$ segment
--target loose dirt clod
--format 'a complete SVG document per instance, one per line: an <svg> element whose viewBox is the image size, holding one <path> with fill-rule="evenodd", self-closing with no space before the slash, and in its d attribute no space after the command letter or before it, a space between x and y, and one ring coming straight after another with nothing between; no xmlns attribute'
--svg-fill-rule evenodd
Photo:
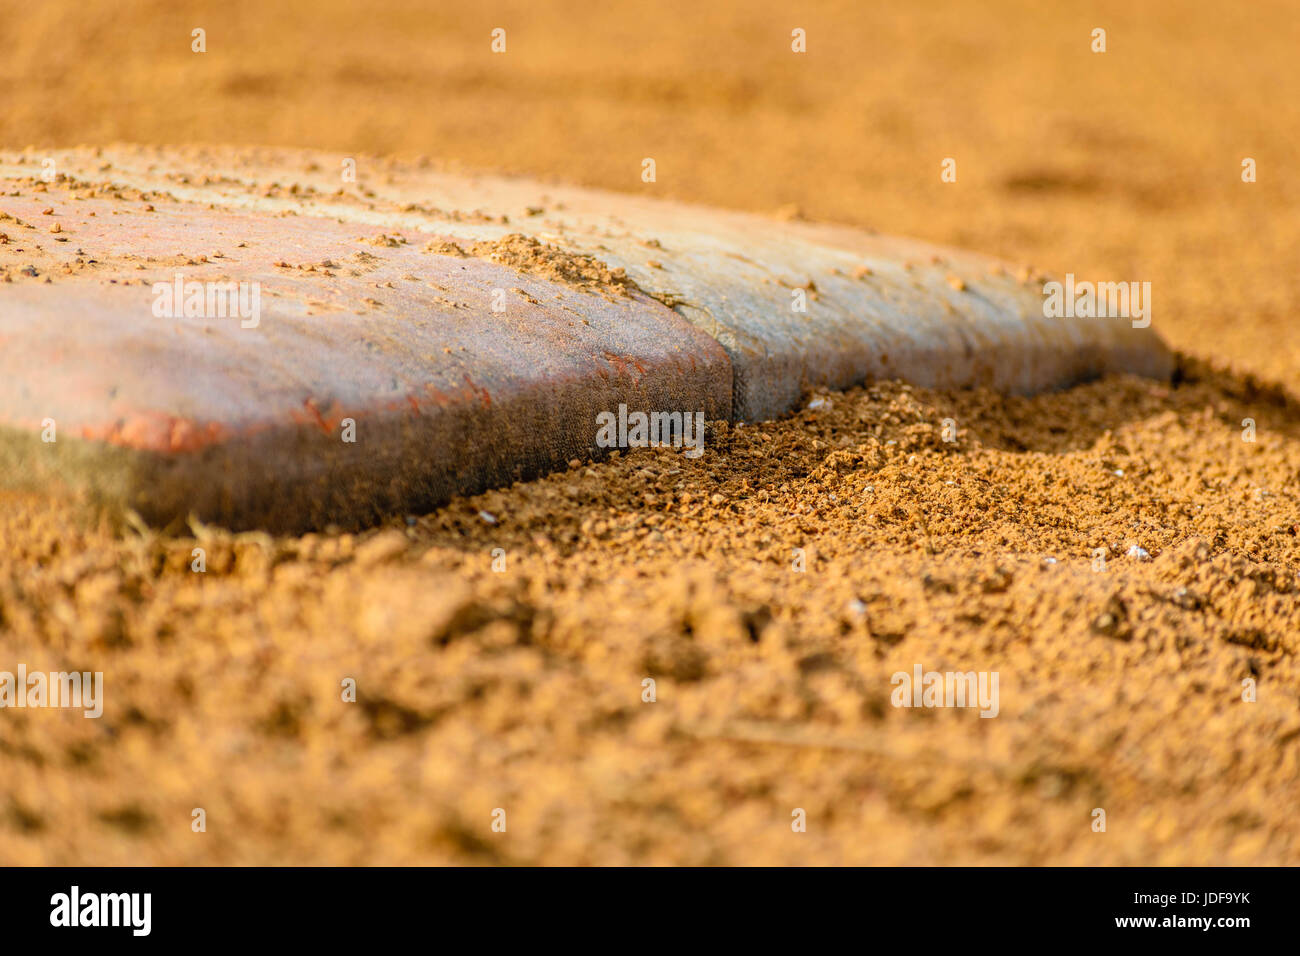
<svg viewBox="0 0 1300 956"><path fill-rule="evenodd" d="M640 291L622 268L612 268L593 256L571 252L522 234L510 234L500 239L462 244L440 240L432 240L423 246L423 251L443 255L474 256L514 268L531 275L563 282L583 291L627 296L633 291Z"/></svg>

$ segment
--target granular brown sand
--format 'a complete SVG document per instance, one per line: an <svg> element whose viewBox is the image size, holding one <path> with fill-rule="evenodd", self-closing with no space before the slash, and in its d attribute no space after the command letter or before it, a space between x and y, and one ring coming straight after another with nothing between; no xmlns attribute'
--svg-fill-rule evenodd
<svg viewBox="0 0 1300 956"><path fill-rule="evenodd" d="M6 500L0 586L6 655L41 669L102 668L111 714L97 721L52 711L8 711L0 738L3 756L23 771L6 775L6 862L307 863L521 862L526 863L1244 863L1300 861L1294 818L1300 727L1298 508L1285 491L1300 466L1295 410L1263 392L1238 393L1213 377L1174 388L1118 378L1031 400L977 392L943 395L890 383L823 397L819 407L773 424L711 427L703 457L650 449L474 498L361 535L233 536L199 526L197 539L80 530L65 510L36 498ZM998 670L1000 715L892 708L890 675L920 663L930 670ZM1260 441L1241 441L1239 419L1259 416ZM507 810L507 834L490 832L493 809ZM190 832L190 813L205 808L208 833ZM793 809L808 812L808 833L790 832ZM206 549L207 573L191 573L193 547ZM1242 679L1258 681L1258 701L1242 702ZM943 418L960 423L955 443L941 440ZM1107 833L1090 830L1096 807L1108 812ZM356 680L357 703L342 702L341 681ZM644 678L656 680L656 702L642 702Z"/></svg>
<svg viewBox="0 0 1300 956"><path fill-rule="evenodd" d="M196 527L194 539L88 525L69 505L38 496L0 496L0 668L103 670L108 708L100 721L62 710L6 710L0 724L0 863L1300 863L1300 547L1300 422L1291 392L1300 360L1292 330L1300 301L1300 147L1293 11L1283 2L1256 3L1245 16L1212 4L1099 4L1088 13L1033 3L823 4L795 15L777 4L436 7L319 2L74 6L52 0L0 20L0 146L126 141L282 143L372 154L404 152L614 188L852 223L978 249L1081 278L1152 281L1155 327L1189 356L1177 384L1114 378L1034 399L873 383L771 424L711 425L701 459L648 449L466 500L364 533L279 538ZM891 707L891 674L916 667L1000 673L1000 714ZM506 25L510 52L493 59L487 32ZM207 25L209 53L189 53L189 30ZM789 53L790 27L808 29L807 56ZM1092 27L1108 28L1110 52L1087 51ZM942 158L958 159L958 183L939 182ZM1240 182L1245 156L1259 160L1259 182ZM644 156L657 158L658 182L639 181ZM194 547L205 548L207 573L190 571ZM507 811L507 833L491 831L493 809ZM807 811L807 833L791 832L794 809ZM191 831L193 808L206 810L207 832ZM340 699L344 679L356 680L357 702Z"/></svg>

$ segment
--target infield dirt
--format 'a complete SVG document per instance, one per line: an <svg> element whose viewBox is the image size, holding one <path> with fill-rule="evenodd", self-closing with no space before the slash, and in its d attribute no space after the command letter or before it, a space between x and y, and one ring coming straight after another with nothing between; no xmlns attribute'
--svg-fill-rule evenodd
<svg viewBox="0 0 1300 956"><path fill-rule="evenodd" d="M181 12L163 2L96 8L50 1L0 21L0 146L45 148L108 142L288 144L376 155L392 153L873 228L978 250L1084 278L1152 282L1155 328L1185 356L1176 384L1118 377L1035 398L928 391L888 382L808 397L807 410L771 424L711 425L701 459L649 448L352 534L275 537L195 526L192 538L88 525L57 498L12 494L0 499L0 668L103 670L107 711L99 721L56 710L6 710L0 724L0 861L8 863L1300 863L1300 506L1300 430L1292 391L1300 357L1291 329L1300 299L1300 106L1295 17L1282 2L1226 13L1213 4L1099 5L1086 14L1032 4L824 5L794 17L776 5L573 7L229 2ZM891 707L891 674L932 669L1000 673L1000 714ZM494 26L508 28L508 53L489 53ZM1092 28L1108 29L1108 53L1089 52ZM791 28L808 30L808 53L790 53ZM192 28L208 29L208 53L190 53ZM943 158L957 158L957 183L939 181ZM657 158L657 182L640 182L642 158ZM1258 161L1258 182L1241 181L1244 157ZM207 573L189 570L197 546L207 551ZM807 811L807 833L791 832L794 809ZM357 703L341 701L343 679L356 680Z"/></svg>

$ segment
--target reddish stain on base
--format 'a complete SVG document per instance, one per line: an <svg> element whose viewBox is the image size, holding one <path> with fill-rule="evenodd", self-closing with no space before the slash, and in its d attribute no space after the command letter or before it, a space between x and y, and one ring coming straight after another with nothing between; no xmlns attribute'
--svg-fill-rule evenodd
<svg viewBox="0 0 1300 956"><path fill-rule="evenodd" d="M218 422L200 423L187 419L156 412L143 412L102 426L86 426L81 429L82 438L126 448L164 453L193 452L226 440L231 432Z"/></svg>

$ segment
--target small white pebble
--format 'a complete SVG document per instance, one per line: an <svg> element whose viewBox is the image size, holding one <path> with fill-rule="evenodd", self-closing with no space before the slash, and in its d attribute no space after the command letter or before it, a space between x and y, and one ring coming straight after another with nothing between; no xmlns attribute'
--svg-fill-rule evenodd
<svg viewBox="0 0 1300 956"><path fill-rule="evenodd" d="M867 605L858 598L853 598L847 603L848 610L852 613L860 616L865 614L867 610Z"/></svg>
<svg viewBox="0 0 1300 956"><path fill-rule="evenodd" d="M1142 560L1149 559L1150 557L1149 553L1144 549L1137 545L1132 545L1126 553L1126 557L1133 557Z"/></svg>
<svg viewBox="0 0 1300 956"><path fill-rule="evenodd" d="M1117 469L1112 473L1119 477L1123 477L1124 473L1123 469Z"/></svg>
<svg viewBox="0 0 1300 956"><path fill-rule="evenodd" d="M812 400L807 407L810 410L814 410L826 407L830 407L830 401L822 397L817 397Z"/></svg>
<svg viewBox="0 0 1300 956"><path fill-rule="evenodd" d="M1058 563L1056 558L1052 557L1044 557L1044 563L1052 565Z"/></svg>
<svg viewBox="0 0 1300 956"><path fill-rule="evenodd" d="M489 524L497 524L497 518L486 511L480 510L477 515L484 521Z"/></svg>

